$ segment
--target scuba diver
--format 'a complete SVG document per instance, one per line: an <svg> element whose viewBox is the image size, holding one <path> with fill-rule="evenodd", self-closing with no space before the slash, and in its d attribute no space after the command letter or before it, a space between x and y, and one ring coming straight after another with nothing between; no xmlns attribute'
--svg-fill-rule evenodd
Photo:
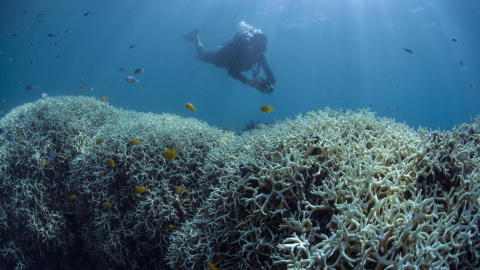
<svg viewBox="0 0 480 270"><path fill-rule="evenodd" d="M267 37L258 30L252 31L242 31L236 34L234 38L226 42L217 52L211 53L205 53L203 46L198 37L199 31L196 29L184 36L184 39L195 44L198 57L202 62L214 64L215 66L227 69L229 75L247 85L255 88L262 93L273 93L276 80L270 68L267 63L264 53L267 49ZM241 73L250 70L252 71L252 80L246 77ZM261 68L264 70L267 79L258 76Z"/></svg>

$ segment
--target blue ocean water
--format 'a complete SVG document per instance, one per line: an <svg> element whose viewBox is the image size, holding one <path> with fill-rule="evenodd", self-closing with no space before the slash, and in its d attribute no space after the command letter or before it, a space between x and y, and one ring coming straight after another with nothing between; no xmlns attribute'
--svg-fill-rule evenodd
<svg viewBox="0 0 480 270"><path fill-rule="evenodd" d="M166 112L199 119L219 127L230 127L240 132L248 121L275 121L322 108L347 109L369 108L380 116L390 117L414 127L449 129L464 122L469 123L480 111L480 2L476 0L451 1L447 0L293 0L289 1L189 0L177 1L167 0L105 1L91 0L78 1L30 0L0 2L0 99L6 99L0 106L4 115L15 106L38 99L42 91L48 93L49 97L61 95L83 95L101 98L108 95L110 105L137 111L159 113ZM269 40L266 56L277 80L275 94L263 94L227 76L226 71L197 60L194 46L180 37L197 27L206 51L216 51L221 44L234 36L242 21L262 30ZM134 74L141 82L129 85L124 78ZM259 107L270 104L275 110L269 114L262 113ZM198 111L190 112L183 105L188 102L194 104ZM142 74L132 73L137 68L145 68ZM26 85L34 85L34 90L26 91ZM403 48L411 49L414 53L408 54Z"/></svg>

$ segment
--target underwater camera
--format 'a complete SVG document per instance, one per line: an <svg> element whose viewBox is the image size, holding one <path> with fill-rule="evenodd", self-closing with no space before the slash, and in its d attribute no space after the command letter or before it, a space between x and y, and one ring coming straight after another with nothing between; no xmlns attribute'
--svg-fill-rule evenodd
<svg viewBox="0 0 480 270"><path fill-rule="evenodd" d="M267 93L269 94L274 92L274 88L273 84L267 81L268 82L265 82L266 85L265 90L261 91L263 93Z"/></svg>
<svg viewBox="0 0 480 270"><path fill-rule="evenodd" d="M267 83L267 90L269 93L274 91L274 87L273 84L269 83Z"/></svg>

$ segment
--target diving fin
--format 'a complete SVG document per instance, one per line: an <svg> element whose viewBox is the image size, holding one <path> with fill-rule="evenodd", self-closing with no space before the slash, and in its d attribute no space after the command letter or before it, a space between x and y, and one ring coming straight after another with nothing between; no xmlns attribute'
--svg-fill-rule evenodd
<svg viewBox="0 0 480 270"><path fill-rule="evenodd" d="M197 29L194 30L185 35L183 35L183 39L187 40L185 41L191 42L195 41L197 38L197 34L198 36L199 30Z"/></svg>

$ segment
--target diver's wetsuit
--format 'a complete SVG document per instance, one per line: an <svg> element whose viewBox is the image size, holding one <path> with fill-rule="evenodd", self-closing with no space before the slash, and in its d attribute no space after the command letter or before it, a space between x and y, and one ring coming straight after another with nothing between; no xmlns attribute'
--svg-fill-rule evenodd
<svg viewBox="0 0 480 270"><path fill-rule="evenodd" d="M221 49L213 53L204 53L203 46L197 36L198 31L194 31L195 37L191 37L195 44L199 59L204 62L214 64L215 66L224 68L228 70L228 74L234 78L248 85L256 88L263 93L273 93L273 86L276 80L270 68L267 63L265 55L263 53L266 49L266 39L263 35L265 44L260 45L262 48L258 48L259 45L252 42L252 35L246 32L240 32L231 40L226 43ZM250 80L241 73L242 72L252 70L254 79ZM261 67L266 74L267 80L257 76L260 70Z"/></svg>

